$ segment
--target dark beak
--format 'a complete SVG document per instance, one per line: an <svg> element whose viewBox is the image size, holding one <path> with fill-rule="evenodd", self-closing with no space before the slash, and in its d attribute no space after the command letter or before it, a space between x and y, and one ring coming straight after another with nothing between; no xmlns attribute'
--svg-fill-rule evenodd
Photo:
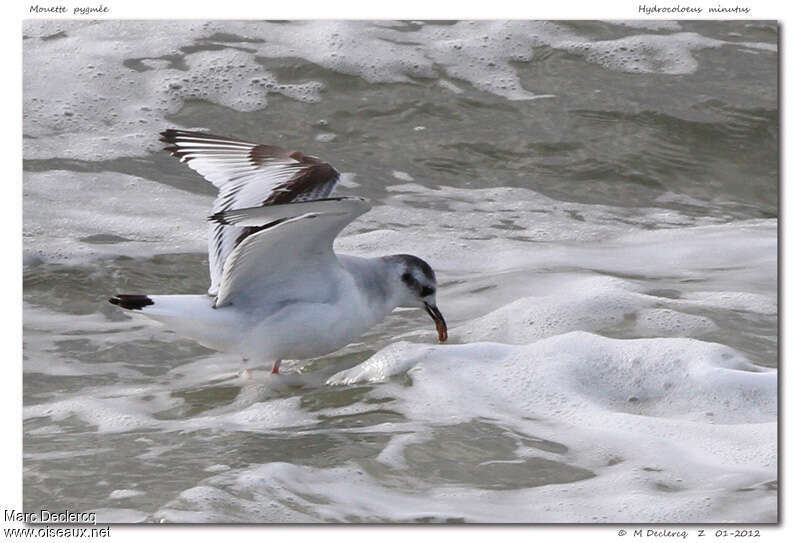
<svg viewBox="0 0 800 543"><path fill-rule="evenodd" d="M446 342L448 337L447 330L447 326L443 316L439 310L436 306L432 306L425 302L425 309L434 321L439 338L439 342Z"/></svg>

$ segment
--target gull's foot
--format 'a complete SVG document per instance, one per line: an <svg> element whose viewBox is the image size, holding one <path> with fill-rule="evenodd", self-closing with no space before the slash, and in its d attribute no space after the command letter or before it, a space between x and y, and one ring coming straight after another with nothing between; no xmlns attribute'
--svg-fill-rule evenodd
<svg viewBox="0 0 800 543"><path fill-rule="evenodd" d="M274 374L279 374L279 369L281 362L281 360L277 360L276 362L275 360L271 373Z"/></svg>

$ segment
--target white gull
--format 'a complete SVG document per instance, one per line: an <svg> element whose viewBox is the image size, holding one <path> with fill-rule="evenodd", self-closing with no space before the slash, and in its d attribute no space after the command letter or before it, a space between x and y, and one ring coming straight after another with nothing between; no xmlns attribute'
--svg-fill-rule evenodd
<svg viewBox="0 0 800 543"><path fill-rule="evenodd" d="M436 304L436 276L430 265L416 256L400 254L369 259L333 253L334 238L353 220L371 208L365 199L356 197L329 198L340 176L331 165L301 152L197 132L168 129L161 134L167 150L220 189L209 220L209 263L211 284L207 294L183 295L118 294L108 301L162 323L174 331L212 349L239 354L246 361L273 363L272 373L277 373L282 359L306 359L322 356L348 345L398 307L423 308L434 320L440 341L447 341L447 326Z"/></svg>

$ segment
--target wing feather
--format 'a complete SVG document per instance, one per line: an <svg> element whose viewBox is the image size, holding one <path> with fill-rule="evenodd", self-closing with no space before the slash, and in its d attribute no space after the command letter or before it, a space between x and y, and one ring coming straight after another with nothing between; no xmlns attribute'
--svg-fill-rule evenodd
<svg viewBox="0 0 800 543"><path fill-rule="evenodd" d="M239 243L225 261L222 279L215 307L261 300L264 292L285 292L288 300L302 293L303 299L321 301L330 296L331 284L330 279L341 266L333 250L334 239L350 222L371 208L363 198L342 198L233 210L214 215L211 219L224 228L234 226L263 227Z"/></svg>
<svg viewBox="0 0 800 543"><path fill-rule="evenodd" d="M258 144L202 132L168 129L161 133L161 141L169 144L164 148L220 189L212 211L217 213L234 209L283 204L291 202L325 198L330 195L339 179L339 173L330 165L313 156L271 145ZM226 259L237 246L258 229L234 226L224 228L217 224L210 224L208 230L210 285L209 294L213 295L218 292Z"/></svg>

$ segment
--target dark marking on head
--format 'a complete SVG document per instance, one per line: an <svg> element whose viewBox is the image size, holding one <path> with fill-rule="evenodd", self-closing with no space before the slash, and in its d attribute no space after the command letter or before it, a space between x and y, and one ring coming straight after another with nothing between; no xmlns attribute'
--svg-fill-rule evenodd
<svg viewBox="0 0 800 543"><path fill-rule="evenodd" d="M396 255L392 255L388 258L395 260L398 260L406 264L406 272L410 272L412 270L418 269L430 282L435 283L436 279L434 271L429 264L420 258L413 255L403 254Z"/></svg>
<svg viewBox="0 0 800 543"><path fill-rule="evenodd" d="M155 305L152 299L145 295L133 295L119 294L108 299L111 304L118 305L124 309L137 310L149 305Z"/></svg>
<svg viewBox="0 0 800 543"><path fill-rule="evenodd" d="M412 255L400 254L402 255L393 255L387 258L404 263L404 270L401 279L408 287L412 291L417 293L422 298L435 294L436 290L436 281L435 274L432 269L424 260Z"/></svg>

